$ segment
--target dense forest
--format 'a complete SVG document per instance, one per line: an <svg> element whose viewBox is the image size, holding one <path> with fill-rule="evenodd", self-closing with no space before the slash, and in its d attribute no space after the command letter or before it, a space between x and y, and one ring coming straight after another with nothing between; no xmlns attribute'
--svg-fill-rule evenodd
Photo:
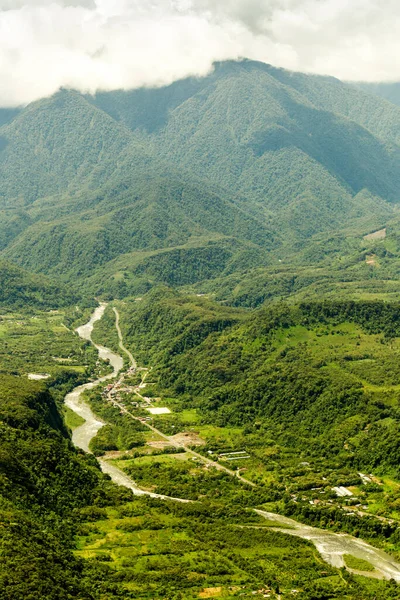
<svg viewBox="0 0 400 600"><path fill-rule="evenodd" d="M77 455L72 449L70 440L52 398L42 384L22 383L20 378L2 376L0 383L1 409L1 479L2 546L1 581L2 597L9 599L35 598L73 598L82 594L78 579L83 567L73 556L73 513L90 503L96 495L96 485L99 478L96 466L83 456Z"/></svg>
<svg viewBox="0 0 400 600"><path fill-rule="evenodd" d="M4 261L0 261L0 306L4 309L12 307L26 309L30 307L34 309L57 308L61 306L71 306L80 296L69 291L67 287L44 276L30 273L21 268Z"/></svg>
<svg viewBox="0 0 400 600"><path fill-rule="evenodd" d="M374 95L332 78L291 73L252 61L218 63L209 77L181 80L165 88L84 95L67 89L18 111L5 111L1 127L0 178L2 192L0 235L1 256L29 270L59 277L73 289L111 298L143 294L156 283L178 286L197 286L198 292L213 291L222 300L251 307L270 297L285 297L307 287L312 294L321 285L324 292L352 291L346 283L359 281L358 294L374 295L373 282L394 282L386 294L397 292L399 253L397 237L400 108ZM387 240L363 237L386 227ZM290 285L290 277L297 277L297 285Z"/></svg>

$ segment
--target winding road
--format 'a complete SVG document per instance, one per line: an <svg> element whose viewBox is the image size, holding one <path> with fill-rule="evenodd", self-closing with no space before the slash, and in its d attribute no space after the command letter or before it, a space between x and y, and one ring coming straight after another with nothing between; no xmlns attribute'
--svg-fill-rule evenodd
<svg viewBox="0 0 400 600"><path fill-rule="evenodd" d="M120 327L119 322L120 324L120 317L119 313L115 307L113 309L116 317L116 321L115 324L119 340L119 346L122 351L127 355L130 361L132 367L135 368L137 367L136 361L130 351L124 346L122 333Z"/></svg>
<svg viewBox="0 0 400 600"><path fill-rule="evenodd" d="M358 538L354 538L346 534L340 534L304 525L281 515L259 510L255 510L259 515L277 524L277 531L296 536L313 542L323 559L334 567L340 567L345 566L344 555L348 554L367 561L375 567L374 571L361 573L365 576L384 579L394 579L400 583L400 564L394 561L391 556L371 546ZM109 360L113 368L113 373L78 387L65 397L65 404L78 415L85 419L85 423L74 430L72 436L73 443L86 452L90 452L89 447L90 441L105 424L93 412L82 396L84 391L92 389L101 383L118 376L123 368L123 358L105 347L94 344L98 351L100 359ZM134 481L117 467L102 458L98 458L103 472L108 474L115 483L131 489L135 495L146 495L157 498L174 500L181 502L190 502L189 500L169 497L144 491L137 487ZM95 323L103 317L107 304L102 302L96 309L88 323L80 327L76 331L81 338L93 343L92 334ZM192 450L179 444L180 447L208 465L222 470L239 479L244 483L255 487L254 483L247 480L234 471L222 466L218 462L212 461ZM128 357L132 366L136 368L136 361L123 342L123 338L119 323L120 319L118 311L114 308L116 319L116 328L119 340L119 347ZM174 445L174 440L146 422L147 427ZM137 419L124 406L113 400L118 407L133 419Z"/></svg>

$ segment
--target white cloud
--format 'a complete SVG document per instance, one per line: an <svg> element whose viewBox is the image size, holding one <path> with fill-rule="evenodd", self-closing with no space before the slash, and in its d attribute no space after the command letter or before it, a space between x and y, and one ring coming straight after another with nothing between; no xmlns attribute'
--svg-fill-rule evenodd
<svg viewBox="0 0 400 600"><path fill-rule="evenodd" d="M181 77L206 74L211 68L213 61L246 56L291 69L308 72L329 74L346 79L379 80L400 80L400 7L397 0L295 0L28 0L0 0L0 106L25 103L53 93L61 86L90 91L168 84Z"/></svg>

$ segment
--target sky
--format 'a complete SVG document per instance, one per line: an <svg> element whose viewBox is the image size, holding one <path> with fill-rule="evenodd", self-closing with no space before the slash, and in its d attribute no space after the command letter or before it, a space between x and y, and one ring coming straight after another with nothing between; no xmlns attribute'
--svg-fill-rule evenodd
<svg viewBox="0 0 400 600"><path fill-rule="evenodd" d="M18 106L51 95L61 87L74 88L91 94L99 90L128 89L144 86L162 86L189 75L200 76L209 73L214 62L228 59L251 58L296 71L331 75L345 80L380 81L400 81L400 3L396 0L31 0L0 0L0 106Z"/></svg>

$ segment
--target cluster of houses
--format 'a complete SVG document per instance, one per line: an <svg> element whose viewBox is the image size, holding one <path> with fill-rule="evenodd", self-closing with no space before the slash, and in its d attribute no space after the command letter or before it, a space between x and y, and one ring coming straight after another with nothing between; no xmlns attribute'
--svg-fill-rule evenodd
<svg viewBox="0 0 400 600"><path fill-rule="evenodd" d="M130 400L130 405L135 408L143 407L147 408L151 403L151 399L141 395L138 390L146 386L143 384L130 386L125 383L125 377L134 375L136 372L136 367L130 367L126 374L123 374L118 381L109 384L103 388L102 396L112 402L114 401L124 406L125 399L122 398L122 394L129 394L134 395L137 399L137 401ZM144 419L140 418L140 420L146 420L144 417Z"/></svg>

